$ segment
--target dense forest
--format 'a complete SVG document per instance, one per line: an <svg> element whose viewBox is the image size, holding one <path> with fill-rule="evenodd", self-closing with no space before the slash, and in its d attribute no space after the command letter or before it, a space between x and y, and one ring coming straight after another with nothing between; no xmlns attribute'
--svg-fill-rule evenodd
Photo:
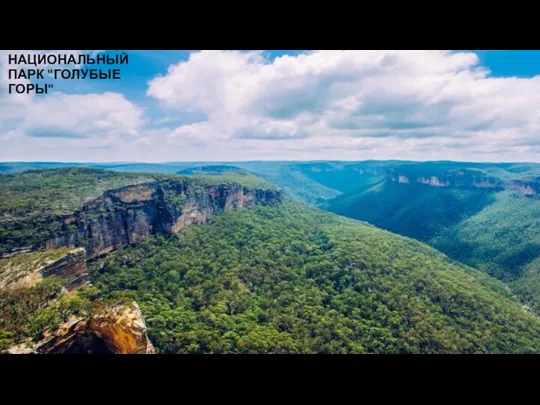
<svg viewBox="0 0 540 405"><path fill-rule="evenodd" d="M161 181L165 189L174 187L178 184L186 181L196 186L224 184L238 184L249 187L260 187L273 190L276 187L247 172L226 171L218 173L203 173L192 176L184 176L172 174L146 173L130 173L80 167L67 167L65 168L38 170L30 170L17 173L0 175L0 187L2 194L0 201L0 255L18 248L32 248L61 231L64 217L80 210L83 204L102 195L105 191L125 186L139 184L157 180ZM166 196L176 201L179 196Z"/></svg>
<svg viewBox="0 0 540 405"><path fill-rule="evenodd" d="M0 291L0 350L28 338L38 339L72 315L87 315L98 305L90 298L97 295L107 301L134 299L141 307L153 344L159 353L540 353L540 305L540 199L536 196L539 164L461 164L450 162L370 162L237 162L233 165L187 163L98 165L100 168L64 167L39 170L40 164L2 164L0 179L0 254L35 245L68 226L62 219L109 189L159 180L166 204L181 213L187 202L177 185L192 181L198 195L206 193L209 185L232 184L273 191L282 186L286 199L278 204L249 206L206 218L204 224L192 224L173 235L153 234L123 248L119 247L88 263L93 286L64 296L58 280L50 278L35 286ZM125 218L138 225L143 218L127 204ZM191 201L188 213L201 216ZM313 203L318 209L297 201ZM514 180L516 187L507 187Z"/></svg>
<svg viewBox="0 0 540 405"><path fill-rule="evenodd" d="M0 201L0 254L15 248L30 247L43 240L59 227L57 217L64 213L68 213L81 207L83 203L98 196L106 190L130 184L135 184L154 179L152 175L146 174L118 173L110 171L81 168L63 168L50 170L32 170L14 174L0 175L0 187L2 194Z"/></svg>
<svg viewBox="0 0 540 405"><path fill-rule="evenodd" d="M450 256L454 259L481 270L508 283L524 302L536 311L540 311L540 289L531 287L540 285L540 275L537 269L540 249L540 200L535 196L526 196L517 191L467 188L450 188L434 187L422 184L402 184L384 181L375 186L342 195L326 203L326 209L353 218L366 221L378 227L425 242Z"/></svg>
<svg viewBox="0 0 540 405"><path fill-rule="evenodd" d="M151 339L160 353L485 353L538 352L540 348L540 321L520 306L503 284L480 272L452 262L435 250L415 241L288 200L282 207L253 207L216 216L206 224L192 226L173 236L148 238L135 247L121 249L92 264L92 282L109 298L128 293L138 301L145 316Z"/></svg>
<svg viewBox="0 0 540 405"><path fill-rule="evenodd" d="M87 316L101 308L104 304L94 299L99 296L99 292L95 287L87 286L68 294L63 293L64 281L61 277L48 277L35 285L12 288L0 289L0 353L11 346L28 341L37 341L44 338L47 333L53 333L63 323L69 320L73 316Z"/></svg>

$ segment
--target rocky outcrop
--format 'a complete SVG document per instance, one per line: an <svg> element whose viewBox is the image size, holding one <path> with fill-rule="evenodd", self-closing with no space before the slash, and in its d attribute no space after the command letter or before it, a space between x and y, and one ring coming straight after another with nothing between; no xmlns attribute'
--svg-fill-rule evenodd
<svg viewBox="0 0 540 405"><path fill-rule="evenodd" d="M465 170L452 171L430 176L424 174L420 175L411 173L397 169L390 169L387 175L387 180L394 182L407 184L412 183L419 183L435 187L458 188L472 188L498 190L509 190L517 192L525 196L531 197L540 195L540 177L533 177L522 180L511 180L506 182L494 177L484 176L480 173L475 171Z"/></svg>
<svg viewBox="0 0 540 405"><path fill-rule="evenodd" d="M408 177L407 176L399 175L398 174L397 178L399 183L408 183L410 182Z"/></svg>
<svg viewBox="0 0 540 405"><path fill-rule="evenodd" d="M41 269L41 273L42 277L57 276L66 279L66 288L70 290L87 281L88 279L88 273L86 263L86 252L84 248L75 248L63 257L53 263L47 265Z"/></svg>
<svg viewBox="0 0 540 405"><path fill-rule="evenodd" d="M538 196L540 193L540 178L535 179L527 180L513 180L508 183L508 189L519 192L527 196Z"/></svg>
<svg viewBox="0 0 540 405"><path fill-rule="evenodd" d="M150 354L154 354L155 350L147 335L147 331L142 313L135 302L111 305L106 307L88 319L75 318L65 323L50 337L32 345L17 345L7 351L12 354Z"/></svg>
<svg viewBox="0 0 540 405"><path fill-rule="evenodd" d="M397 183L419 183L435 187L458 188L474 188L496 190L509 190L516 191L526 196L538 195L540 192L540 181L537 179L504 181L498 178L488 176L476 171L466 170L449 171L435 175L422 175L404 172L400 172L399 169L391 169L387 175L387 180Z"/></svg>
<svg viewBox="0 0 540 405"><path fill-rule="evenodd" d="M10 354L71 353L153 354L154 349L148 337L142 313L135 302L118 302L114 304L104 304L97 293L92 295L90 307L76 314L84 314L84 317L74 318L75 311L71 313L72 318L55 330L44 330L42 341L36 341L29 335L7 350ZM57 249L26 253L11 256L0 260L0 288L12 294L13 300L26 296L20 292L29 291L47 277L55 276L65 280L62 287L53 295L48 295L39 304L41 308L55 309L60 298L76 295L84 284L90 286L86 264L86 253L84 248L73 248L63 247Z"/></svg>
<svg viewBox="0 0 540 405"><path fill-rule="evenodd" d="M416 179L416 181L420 183L438 187L450 187L450 181L448 180L443 180L436 176L431 176L429 177L421 177Z"/></svg>
<svg viewBox="0 0 540 405"><path fill-rule="evenodd" d="M88 277L86 262L86 252L84 248L63 248L41 252L20 253L0 260L0 288L30 287L36 284L46 277L55 276L65 279L65 286L68 290L72 290L86 281Z"/></svg>
<svg viewBox="0 0 540 405"><path fill-rule="evenodd" d="M166 234L175 233L191 224L204 222L213 215L253 204L272 204L281 202L282 195L280 190L245 187L237 184L227 184L213 185L201 183L188 179L167 179L108 191L98 198L85 204L79 211L61 218L62 226L46 243L45 247L49 249L65 246L80 246L85 248L89 259L93 258L120 247L134 243L151 234L162 233Z"/></svg>
<svg viewBox="0 0 540 405"><path fill-rule="evenodd" d="M109 351L115 354L151 354L155 353L154 348L147 335L147 330L143 316L138 305L134 302L131 303L113 306L92 317L87 324L88 331L97 337L103 340Z"/></svg>
<svg viewBox="0 0 540 405"><path fill-rule="evenodd" d="M509 186L502 181L493 177L485 176L478 172L468 171L464 170L447 172L434 175L416 174L404 172L400 172L399 169L390 169L387 175L387 179L392 182L409 184L410 183L419 183L434 187L453 188L475 188L484 189L503 190Z"/></svg>

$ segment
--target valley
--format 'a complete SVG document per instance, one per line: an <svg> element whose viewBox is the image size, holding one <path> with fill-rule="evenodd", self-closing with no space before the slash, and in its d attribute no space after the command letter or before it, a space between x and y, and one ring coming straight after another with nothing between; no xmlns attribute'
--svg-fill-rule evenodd
<svg viewBox="0 0 540 405"><path fill-rule="evenodd" d="M93 337L94 319L106 319L104 328L113 332L118 315L139 306L144 331L134 332L130 351L167 353L540 353L540 197L540 164L383 161L345 162L267 162L198 162L147 164L0 163L2 195L0 202L0 273L5 298L18 311L31 306L31 317L21 324L0 323L0 348L7 350L29 339L40 339L42 353L50 346L67 352L101 350L118 353L129 350L116 345L113 337L98 344ZM73 248L85 252L84 269L70 264L44 265L38 256ZM62 302L82 291L82 297L70 306ZM53 343L44 346L43 339L54 334ZM17 280L34 280L30 285Z"/></svg>

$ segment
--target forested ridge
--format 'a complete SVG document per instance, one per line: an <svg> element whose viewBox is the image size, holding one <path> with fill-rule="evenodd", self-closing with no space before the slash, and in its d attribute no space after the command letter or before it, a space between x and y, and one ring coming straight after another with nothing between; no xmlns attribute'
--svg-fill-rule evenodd
<svg viewBox="0 0 540 405"><path fill-rule="evenodd" d="M540 269L537 257L538 203L536 198L521 197L511 191L441 189L420 184L390 184L382 178L379 164L344 166L323 163L294 166L298 181L308 177L320 187L337 187L341 181L333 173L350 182L359 175L363 186L340 196L330 203L351 210L343 214L366 220L384 228L423 240L449 254L453 259L421 242L287 199L280 204L247 207L210 217L205 224L193 224L174 235L153 235L87 263L93 285L89 291L108 302L133 298L141 307L152 341L159 353L540 353L540 320L514 294L536 311L540 309ZM208 184L241 184L247 187L276 188L250 173L225 168L197 170L195 175L123 173L85 168L67 168L27 172L0 176L3 193L0 202L0 248L20 248L47 237L65 212L79 209L82 203L112 188L158 179L163 183L165 200L183 205L184 199L166 186L177 181L195 181L202 192ZM95 307L85 290L64 299L58 296L59 286L52 278L40 286L1 291L0 349L29 338L39 339L73 314L87 314ZM310 196L316 199L316 188L306 182ZM308 191L300 187L294 197ZM461 260L478 269L471 268L454 260ZM487 274L506 280L506 285ZM272 162L266 162L271 174Z"/></svg>
<svg viewBox="0 0 540 405"><path fill-rule="evenodd" d="M135 247L121 249L92 264L92 280L107 298L129 295L139 302L147 323L151 340L160 353L527 353L540 351L540 321L517 302L503 284L482 273L451 261L440 253L416 241L389 233L371 226L288 201L281 207L253 207L213 217L208 224L192 226L171 237L158 236L148 238Z"/></svg>

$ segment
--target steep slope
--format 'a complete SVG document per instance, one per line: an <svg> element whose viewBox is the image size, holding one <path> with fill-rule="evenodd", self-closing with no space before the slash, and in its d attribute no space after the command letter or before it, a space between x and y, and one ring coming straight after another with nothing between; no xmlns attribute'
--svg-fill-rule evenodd
<svg viewBox="0 0 540 405"><path fill-rule="evenodd" d="M481 272L450 261L443 254L416 241L297 203L286 201L280 206L256 206L215 216L206 223L185 228L175 235L156 235L141 241L137 246L125 247L93 262L90 273L94 283L109 298L122 294L136 298L146 319L150 337L158 352L165 353L534 353L540 352L540 321L512 298L504 285Z"/></svg>
<svg viewBox="0 0 540 405"><path fill-rule="evenodd" d="M57 229L60 218L64 216L68 216L87 202L99 196L107 190L131 184L138 184L153 180L155 176L148 174L117 173L103 170L80 168L63 168L57 169L28 171L21 173L0 176L0 188L2 192L0 200L0 255L21 248L32 248L39 244Z"/></svg>
<svg viewBox="0 0 540 405"><path fill-rule="evenodd" d="M459 167L453 166L450 171L446 165L426 165L400 167L389 172L385 181L373 187L363 188L342 195L326 203L324 207L333 212L353 218L366 221L384 229L424 241L455 259L484 271L502 280L507 281L526 303L536 310L540 310L540 289L531 289L531 284L540 285L540 279L534 263L540 258L540 178L533 173L535 169L525 165L514 165L504 168L495 166L478 168Z"/></svg>
<svg viewBox="0 0 540 405"><path fill-rule="evenodd" d="M251 175L222 173L218 175L174 176L125 174L85 168L63 168L38 172L30 171L1 178L5 193L0 205L0 252L4 254L0 259L0 350L14 353L153 353L154 349L146 334L146 327L137 303L126 297L102 300L98 290L88 285L87 259L92 259L155 234L173 234L190 225L204 222L215 215L255 204L281 204L280 190Z"/></svg>
<svg viewBox="0 0 540 405"><path fill-rule="evenodd" d="M70 168L31 172L0 177L0 182L6 193L0 204L0 253L8 254L19 249L31 249L56 248L64 246L80 246L85 248L89 259L121 246L133 243L142 238L154 233L173 233L190 224L204 221L212 215L249 204L279 202L281 198L280 190L251 175L187 176L165 175L140 175L92 169Z"/></svg>
<svg viewBox="0 0 540 405"><path fill-rule="evenodd" d="M19 254L6 258L0 259L0 353L22 354L35 353L64 353L153 354L154 349L147 335L143 317L137 304L130 299L102 300L98 291L87 282L86 254L84 248L61 248L61 249Z"/></svg>
<svg viewBox="0 0 540 405"><path fill-rule="evenodd" d="M66 288L71 289L87 281L86 252L84 248L71 248L65 247L59 249L19 254L9 257L0 259L0 289L11 287L31 287L42 281L45 277L54 276L64 278Z"/></svg>
<svg viewBox="0 0 540 405"><path fill-rule="evenodd" d="M540 176L540 165L532 163L478 163L445 161L425 162L400 161L396 160L382 161L369 160L365 161L256 161L230 162L183 162L149 163L128 162L124 163L74 163L52 162L12 162L0 163L0 173L11 173L35 169L66 167L86 167L111 170L120 172L139 173L190 174L203 171L208 167L215 172L219 166L245 170L283 189L285 195L299 201L316 204L364 186L376 184L392 169L405 167L409 171L436 173L462 169L473 170L488 176L500 177L504 179L524 175Z"/></svg>
<svg viewBox="0 0 540 405"><path fill-rule="evenodd" d="M381 178L388 167L392 167L399 163L395 161L338 162L330 161L298 162L292 161L246 161L244 162L173 162L157 164L153 163L83 163L27 162L0 163L0 173L15 173L24 171L48 168L85 167L104 169L127 173L134 173L191 174L220 171L244 170L283 189L285 195L299 201L315 204L337 196L344 192L349 191L357 187L359 183L372 184Z"/></svg>
<svg viewBox="0 0 540 405"><path fill-rule="evenodd" d="M387 230L427 242L444 230L477 213L495 200L494 193L488 190L464 190L451 188L447 189L432 187L417 183L405 184L389 181L385 181L375 186L342 195L328 202L322 207L338 214L368 222Z"/></svg>

